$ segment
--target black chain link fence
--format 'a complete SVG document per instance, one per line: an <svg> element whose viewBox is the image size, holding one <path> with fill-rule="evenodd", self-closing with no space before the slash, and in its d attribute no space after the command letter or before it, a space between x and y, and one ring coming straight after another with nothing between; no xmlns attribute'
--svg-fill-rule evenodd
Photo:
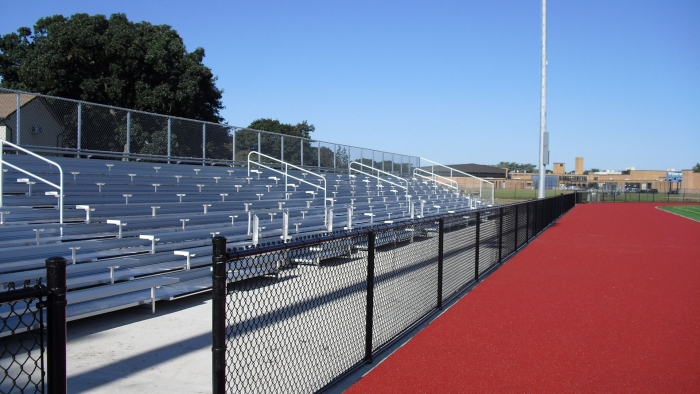
<svg viewBox="0 0 700 394"><path fill-rule="evenodd" d="M24 288L0 291L0 369L3 373L0 377L0 393L39 393L62 394L67 393L66 355L66 260L60 256L46 259L46 286L40 283L32 286L26 280Z"/></svg>
<svg viewBox="0 0 700 394"><path fill-rule="evenodd" d="M410 329L442 308L443 303L478 281L575 205L575 195L569 194L536 201L449 214L356 231L347 231L293 240L287 243L266 244L254 249L226 250L226 238L214 237L213 350L214 392L291 393L323 391L360 365L371 361L374 354L397 340Z"/></svg>
<svg viewBox="0 0 700 394"><path fill-rule="evenodd" d="M0 369L3 373L0 377L0 393L44 393L44 358L45 348L44 333L45 323L43 311L43 302L48 293L48 289L42 285L37 285L30 287L0 292Z"/></svg>

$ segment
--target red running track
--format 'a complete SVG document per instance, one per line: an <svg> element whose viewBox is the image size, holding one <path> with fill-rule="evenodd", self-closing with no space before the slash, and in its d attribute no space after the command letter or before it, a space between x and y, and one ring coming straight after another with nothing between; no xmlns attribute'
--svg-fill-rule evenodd
<svg viewBox="0 0 700 394"><path fill-rule="evenodd" d="M346 393L424 393L601 392L700 393L700 223L655 209L656 204L642 203L598 204L578 205L523 250L350 388Z"/></svg>

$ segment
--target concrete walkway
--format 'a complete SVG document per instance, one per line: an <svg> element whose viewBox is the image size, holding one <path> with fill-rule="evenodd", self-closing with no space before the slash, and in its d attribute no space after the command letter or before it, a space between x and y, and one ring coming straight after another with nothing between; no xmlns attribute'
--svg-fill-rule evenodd
<svg viewBox="0 0 700 394"><path fill-rule="evenodd" d="M211 306L210 292L174 301L161 301L156 304L156 314L152 315L149 305L118 311L68 323L67 365L69 393L211 393Z"/></svg>

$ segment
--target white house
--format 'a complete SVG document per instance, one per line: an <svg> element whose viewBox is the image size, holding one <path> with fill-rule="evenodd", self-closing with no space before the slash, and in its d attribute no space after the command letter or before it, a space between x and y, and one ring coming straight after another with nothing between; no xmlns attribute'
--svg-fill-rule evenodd
<svg viewBox="0 0 700 394"><path fill-rule="evenodd" d="M20 145L25 146L61 147L60 135L63 129L62 124L54 112L41 97L27 94L20 94ZM15 143L17 142L16 124L17 114L17 94L0 94L0 138Z"/></svg>

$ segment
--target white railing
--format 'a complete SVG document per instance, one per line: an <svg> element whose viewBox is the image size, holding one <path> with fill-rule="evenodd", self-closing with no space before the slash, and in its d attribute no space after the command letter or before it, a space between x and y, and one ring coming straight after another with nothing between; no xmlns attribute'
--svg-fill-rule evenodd
<svg viewBox="0 0 700 394"><path fill-rule="evenodd" d="M443 167L450 170L450 177L453 178L455 173L464 176L479 180L479 197L483 197L482 194L482 188L483 182L491 186L491 204L493 205L495 201L495 187L494 183L467 173L436 162L431 160L420 157L422 168L422 161L425 161L431 164L431 172L435 174L434 167L436 166Z"/></svg>
<svg viewBox="0 0 700 394"><path fill-rule="evenodd" d="M408 194L408 181L405 179L395 175L362 163L358 162L350 162L348 166L349 170L348 174L351 175L353 171L376 179L380 182L385 182L402 189ZM400 182L405 182L406 186L392 182L386 179L382 179L379 175L373 175L375 174L365 172L359 169L352 168L353 164L361 167L365 167L371 169L371 171L375 171L379 174L383 174L389 177L397 178Z"/></svg>
<svg viewBox="0 0 700 394"><path fill-rule="evenodd" d="M285 176L285 192L288 192L288 178L291 178L319 189L323 190L324 194L324 217L327 221L327 190L325 177L312 172L307 169L294 165L256 151L251 151L248 155L248 177L250 177L251 169L251 163L252 163L260 168L264 168ZM290 168L298 170L323 180L323 187L316 185L301 178L288 174ZM284 166L284 171L276 169L261 162L260 159L262 157L271 160ZM256 161L252 160L250 156L254 154L258 156L258 160Z"/></svg>
<svg viewBox="0 0 700 394"><path fill-rule="evenodd" d="M63 224L63 200L64 196L63 179L63 171L60 165L54 162L32 152L19 146L2 139L0 139L0 207L3 207L3 190L4 174L3 165L5 165L45 183L59 190L58 192L59 216L60 224ZM58 185L30 172L16 166L4 160L4 148L5 144L9 146L57 167L59 171L59 183Z"/></svg>
<svg viewBox="0 0 700 394"><path fill-rule="evenodd" d="M439 184L450 188L459 191L458 182L457 182L450 178L438 175L428 171L418 168L414 168L413 176L425 179L435 183L436 185ZM438 178L444 179L446 182L439 180ZM428 175L420 174L422 172Z"/></svg>

